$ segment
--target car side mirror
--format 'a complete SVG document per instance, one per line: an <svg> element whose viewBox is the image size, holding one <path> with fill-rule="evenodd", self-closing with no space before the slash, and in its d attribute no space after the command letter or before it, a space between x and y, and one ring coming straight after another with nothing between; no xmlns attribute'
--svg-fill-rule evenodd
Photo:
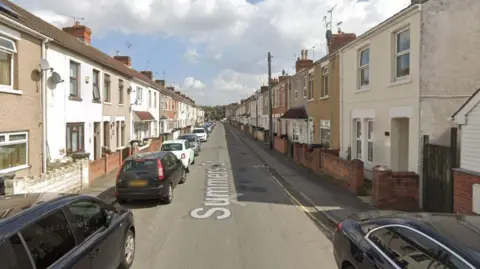
<svg viewBox="0 0 480 269"><path fill-rule="evenodd" d="M116 214L114 211L108 211L105 219L105 224L103 225L107 228L109 227L113 220Z"/></svg>

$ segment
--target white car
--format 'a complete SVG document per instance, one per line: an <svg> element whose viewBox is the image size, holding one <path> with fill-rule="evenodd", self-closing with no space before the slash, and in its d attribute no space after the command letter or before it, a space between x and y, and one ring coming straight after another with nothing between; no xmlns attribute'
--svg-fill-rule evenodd
<svg viewBox="0 0 480 269"><path fill-rule="evenodd" d="M189 143L187 140L168 140L164 142L163 141L160 151L169 151L173 153L182 163L188 173L189 171L189 166L195 163L194 145Z"/></svg>
<svg viewBox="0 0 480 269"><path fill-rule="evenodd" d="M205 128L201 127L197 127L199 128L194 128L192 132L197 135L201 142L206 142L208 139L208 134Z"/></svg>

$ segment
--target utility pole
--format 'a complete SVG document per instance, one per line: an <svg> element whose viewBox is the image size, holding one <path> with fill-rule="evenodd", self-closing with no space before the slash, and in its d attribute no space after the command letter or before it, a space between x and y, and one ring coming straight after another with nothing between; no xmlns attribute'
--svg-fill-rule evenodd
<svg viewBox="0 0 480 269"><path fill-rule="evenodd" d="M269 105L269 137L270 135L269 144L269 148L272 149L273 149L273 139L274 139L272 115L272 88L271 69L271 59L272 57L270 52L268 52L268 78L268 85Z"/></svg>

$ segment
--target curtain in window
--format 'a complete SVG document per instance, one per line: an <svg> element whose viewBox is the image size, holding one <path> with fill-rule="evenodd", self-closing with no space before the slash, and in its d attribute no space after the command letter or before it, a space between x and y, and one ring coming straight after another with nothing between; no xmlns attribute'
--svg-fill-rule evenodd
<svg viewBox="0 0 480 269"><path fill-rule="evenodd" d="M0 84L3 85L11 85L11 54L4 52L0 51Z"/></svg>

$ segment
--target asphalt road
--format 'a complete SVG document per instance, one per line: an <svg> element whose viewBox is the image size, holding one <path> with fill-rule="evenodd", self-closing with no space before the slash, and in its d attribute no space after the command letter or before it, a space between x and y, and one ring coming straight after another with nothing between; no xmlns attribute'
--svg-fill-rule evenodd
<svg viewBox="0 0 480 269"><path fill-rule="evenodd" d="M329 233L324 231L304 212L292 202L254 153L230 131L218 123L208 142L202 144L202 150L191 170L186 183L175 189L173 202L169 205L164 205L147 202L133 202L126 205L134 211L136 226L136 255L132 269L156 269L160 268L181 269L284 269L337 268L334 261Z"/></svg>

